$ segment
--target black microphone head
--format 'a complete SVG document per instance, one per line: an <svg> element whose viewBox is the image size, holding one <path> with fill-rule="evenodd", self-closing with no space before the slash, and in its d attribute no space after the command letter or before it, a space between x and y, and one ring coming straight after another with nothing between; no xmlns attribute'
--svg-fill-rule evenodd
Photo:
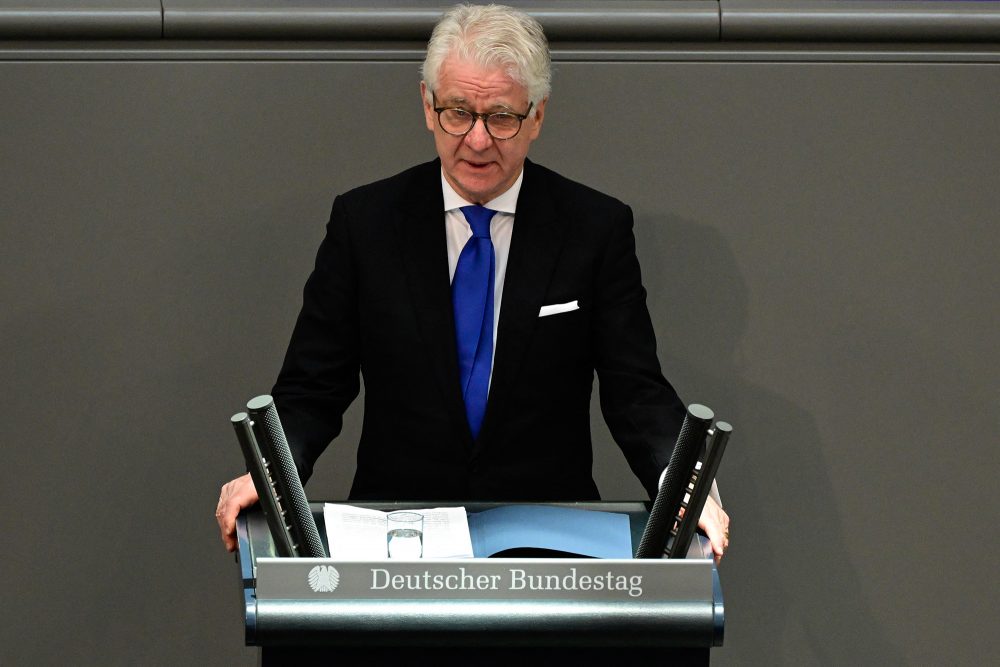
<svg viewBox="0 0 1000 667"><path fill-rule="evenodd" d="M694 403L688 406L688 413L693 417L701 420L705 422L710 422L715 416L713 411L709 408L701 404Z"/></svg>
<svg viewBox="0 0 1000 667"><path fill-rule="evenodd" d="M273 404L273 398L269 395L260 395L247 402L247 408L251 413L265 410Z"/></svg>

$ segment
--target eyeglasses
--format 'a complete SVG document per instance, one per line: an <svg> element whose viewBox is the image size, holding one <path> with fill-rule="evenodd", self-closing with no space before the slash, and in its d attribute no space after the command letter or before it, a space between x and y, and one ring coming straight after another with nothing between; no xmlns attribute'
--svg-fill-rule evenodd
<svg viewBox="0 0 1000 667"><path fill-rule="evenodd" d="M527 118L533 106L533 101L524 114L508 112L478 113L460 108L435 107L434 110L437 114L440 127L447 133L454 136L464 136L472 130L477 119L482 119L487 133L496 140L506 140L511 139L519 133L523 120Z"/></svg>

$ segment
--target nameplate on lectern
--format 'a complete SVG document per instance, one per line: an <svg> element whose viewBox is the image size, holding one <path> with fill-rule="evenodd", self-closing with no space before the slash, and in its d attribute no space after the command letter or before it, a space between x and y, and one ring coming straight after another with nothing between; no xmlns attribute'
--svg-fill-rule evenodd
<svg viewBox="0 0 1000 667"><path fill-rule="evenodd" d="M588 600L619 603L673 601L711 602L713 594L712 561L708 559L666 560L542 559L501 559L340 561L310 558L257 558L256 597L260 600L363 600L386 599L426 600Z"/></svg>

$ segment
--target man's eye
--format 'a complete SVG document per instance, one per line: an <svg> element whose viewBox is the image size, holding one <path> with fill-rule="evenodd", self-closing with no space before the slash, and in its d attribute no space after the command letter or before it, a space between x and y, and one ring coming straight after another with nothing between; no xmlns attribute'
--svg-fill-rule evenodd
<svg viewBox="0 0 1000 667"><path fill-rule="evenodd" d="M490 125L499 128L511 128L517 125L518 121L517 117L515 115L507 113L495 113L490 116Z"/></svg>

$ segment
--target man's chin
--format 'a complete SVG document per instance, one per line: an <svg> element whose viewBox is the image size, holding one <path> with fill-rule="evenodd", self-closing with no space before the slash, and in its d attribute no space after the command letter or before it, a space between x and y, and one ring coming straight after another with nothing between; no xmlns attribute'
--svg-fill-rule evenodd
<svg viewBox="0 0 1000 667"><path fill-rule="evenodd" d="M466 175L463 174L463 178L457 179L458 191L463 197L475 203L484 203L499 194L498 188L501 186L496 177L477 176L476 174Z"/></svg>

